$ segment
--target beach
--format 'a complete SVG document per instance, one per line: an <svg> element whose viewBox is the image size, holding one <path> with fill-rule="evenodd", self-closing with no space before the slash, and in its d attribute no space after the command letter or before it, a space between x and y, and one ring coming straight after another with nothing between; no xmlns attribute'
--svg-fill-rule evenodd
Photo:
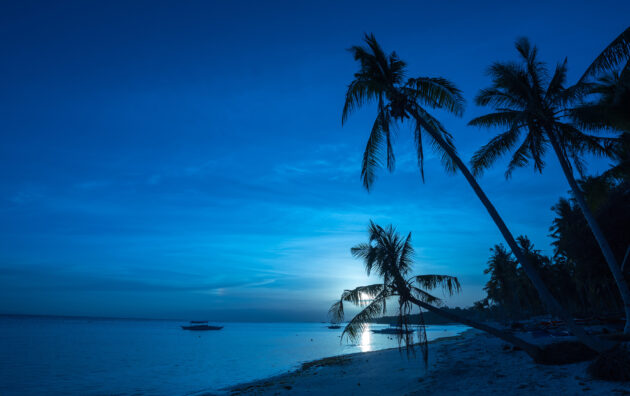
<svg viewBox="0 0 630 396"><path fill-rule="evenodd" d="M429 361L426 368L420 355L408 359L405 353L397 348L335 357L307 363L299 370L282 375L225 389L225 394L234 395L451 395L479 395L494 394L527 395L535 394L548 395L630 395L630 383L619 383L594 380L586 372L588 362L556 366L535 364L523 351L514 351L501 340L470 329L461 335L437 340L429 344Z"/></svg>

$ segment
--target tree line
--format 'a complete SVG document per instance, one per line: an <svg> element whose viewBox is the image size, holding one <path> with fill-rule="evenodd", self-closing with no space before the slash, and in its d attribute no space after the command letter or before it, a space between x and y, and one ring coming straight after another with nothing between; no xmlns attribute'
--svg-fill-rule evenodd
<svg viewBox="0 0 630 396"><path fill-rule="evenodd" d="M555 215L550 230L554 254L546 256L536 249L526 236L518 238L519 245L529 256L554 296L574 314L583 318L609 316L623 317L623 301L614 280L603 259L602 254L574 197L560 199L552 208ZM620 259L622 273L628 282L630 271L630 173L628 166L630 139L624 135L624 156L609 171L598 177L589 176L579 181L586 202L607 237L614 255ZM503 244L497 244L492 248L485 272L491 276L484 288L488 296L474 304L475 308L495 311L503 319L521 319L545 313L544 307L516 259Z"/></svg>

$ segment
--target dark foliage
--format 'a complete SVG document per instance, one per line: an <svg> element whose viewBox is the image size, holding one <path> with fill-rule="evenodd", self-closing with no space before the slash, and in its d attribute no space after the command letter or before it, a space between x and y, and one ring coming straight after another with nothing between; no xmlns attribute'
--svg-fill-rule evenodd
<svg viewBox="0 0 630 396"><path fill-rule="evenodd" d="M621 300L614 282L595 239L589 229L585 220L573 199L562 199L553 208L556 215L551 228L555 253L554 259L564 270L563 287L557 291L565 294L572 303L574 310L585 313L597 313L621 310ZM587 178L581 182L587 200L608 240L619 263L621 264L630 241L630 185L627 181L616 185L602 178ZM624 276L629 279L627 267Z"/></svg>
<svg viewBox="0 0 630 396"><path fill-rule="evenodd" d="M564 342L552 343L541 348L540 353L535 360L538 364L556 365L569 364L596 359L597 353L579 342L571 341Z"/></svg>
<svg viewBox="0 0 630 396"><path fill-rule="evenodd" d="M602 353L589 365L588 370L589 374L598 379L612 381L630 381L630 351L626 348L620 346L612 350Z"/></svg>
<svg viewBox="0 0 630 396"><path fill-rule="evenodd" d="M550 229L553 239L554 257L545 257L536 250L526 238L520 236L519 243L540 272L546 284L558 300L578 316L587 317L622 311L622 302L615 283L597 243L580 209L572 198L562 198L552 208L556 216ZM486 271L491 277L485 287L487 298L477 303L479 309L493 307L505 321L546 313L531 284L511 254L504 246L499 244L492 248ZM580 182L588 204L595 215L609 241L618 262L622 263L630 244L630 182L603 176L597 178L589 177ZM630 281L630 263L626 263L624 275Z"/></svg>

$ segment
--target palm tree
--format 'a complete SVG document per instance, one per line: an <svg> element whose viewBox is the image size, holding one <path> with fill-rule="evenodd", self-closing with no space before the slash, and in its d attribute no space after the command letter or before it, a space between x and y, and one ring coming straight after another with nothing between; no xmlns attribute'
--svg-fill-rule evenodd
<svg viewBox="0 0 630 396"><path fill-rule="evenodd" d="M512 253L500 243L490 249L491 253L488 263L488 268L484 270L484 274L490 274L490 278L483 289L487 292L488 301L507 311L509 317L522 317L524 313L531 316L544 313L544 309L524 271L518 266L518 262L512 257ZM535 267L538 272L548 276L551 260L540 253L526 236L518 236L517 241L523 253ZM548 285L556 286L549 282L549 277L545 276Z"/></svg>
<svg viewBox="0 0 630 396"><path fill-rule="evenodd" d="M501 243L490 249L491 255L488 261L488 268L484 270L484 274L489 274L490 278L484 287L488 300L498 304L503 309L504 308L508 317L519 317L522 310L522 306L520 298L522 294L519 289L519 281L517 267L517 262L512 258L512 254Z"/></svg>
<svg viewBox="0 0 630 396"><path fill-rule="evenodd" d="M515 168L526 166L531 160L535 170L541 172L545 165L543 157L550 144L559 161L562 169L574 195L597 241L623 298L626 317L625 333L630 333L630 291L611 248L592 212L586 203L583 193L573 175L573 167L583 176L582 154L589 152L598 155L610 154L605 146L612 142L611 139L597 137L583 133L565 119L567 115L567 107L579 99L583 93L585 83L566 88L564 86L567 71L566 60L557 66L553 75L549 81L544 81L547 74L546 66L537 59L537 49L531 45L525 37L516 41L516 48L521 58L521 63L507 62L493 64L489 69L489 73L493 80L492 86L480 91L475 100L479 106L492 106L496 111L470 120L469 125L485 127L499 127L508 129L492 139L474 154L472 161L473 170L477 175L490 166L500 157L516 147L506 172L508 178Z"/></svg>
<svg viewBox="0 0 630 396"><path fill-rule="evenodd" d="M386 55L372 34L364 36L367 47L353 46L350 51L361 66L353 81L349 84L342 116L342 125L346 121L350 113L369 102L377 101L377 115L370 134L362 161L362 177L364 186L369 190L374 180L376 168L380 166L383 154L388 170L393 170L395 161L391 136L391 127L397 123L409 119L414 129L418 163L423 178L424 139L428 139L434 150L440 155L447 170L451 171L460 170L477 195L492 218L535 287L541 298L551 312L564 320L575 335L590 348L601 351L607 348L602 341L589 336L579 327L575 325L569 313L563 309L547 288L538 274L522 253L514 238L502 219L477 182L475 178L457 154L450 135L438 120L431 115L425 108L443 109L457 115L463 114L463 98L459 90L448 80L441 78L421 77L404 80L405 64L395 53Z"/></svg>
<svg viewBox="0 0 630 396"><path fill-rule="evenodd" d="M398 331L399 342L410 348L414 345L414 332L409 330L411 312L414 305L435 313L446 318L492 334L512 344L519 346L531 356L537 358L540 351L538 347L508 333L439 308L443 301L428 292L439 287L450 295L460 291L461 287L456 277L445 275L425 275L409 276L413 265L413 248L411 244L411 233L405 238L400 236L392 226L382 228L371 221L368 230L369 242L356 245L351 250L353 256L363 260L367 274L377 273L383 282L344 291L340 299L332 305L329 311L332 322L341 322L344 318L344 302L362 307L361 311L348 322L343 331L342 336L346 336L353 340L359 339L367 324L373 319L385 314L388 299L397 298L399 333ZM427 347L421 309L419 319L419 339L425 363L427 359Z"/></svg>

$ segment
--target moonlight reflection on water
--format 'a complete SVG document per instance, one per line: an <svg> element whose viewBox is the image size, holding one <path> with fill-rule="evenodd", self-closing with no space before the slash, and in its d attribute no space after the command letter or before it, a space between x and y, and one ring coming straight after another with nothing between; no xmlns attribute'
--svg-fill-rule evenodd
<svg viewBox="0 0 630 396"><path fill-rule="evenodd" d="M372 333L370 329L370 325L368 324L364 329L362 335L361 333L361 338L359 346L361 350L361 352L369 352L373 350L372 345Z"/></svg>

